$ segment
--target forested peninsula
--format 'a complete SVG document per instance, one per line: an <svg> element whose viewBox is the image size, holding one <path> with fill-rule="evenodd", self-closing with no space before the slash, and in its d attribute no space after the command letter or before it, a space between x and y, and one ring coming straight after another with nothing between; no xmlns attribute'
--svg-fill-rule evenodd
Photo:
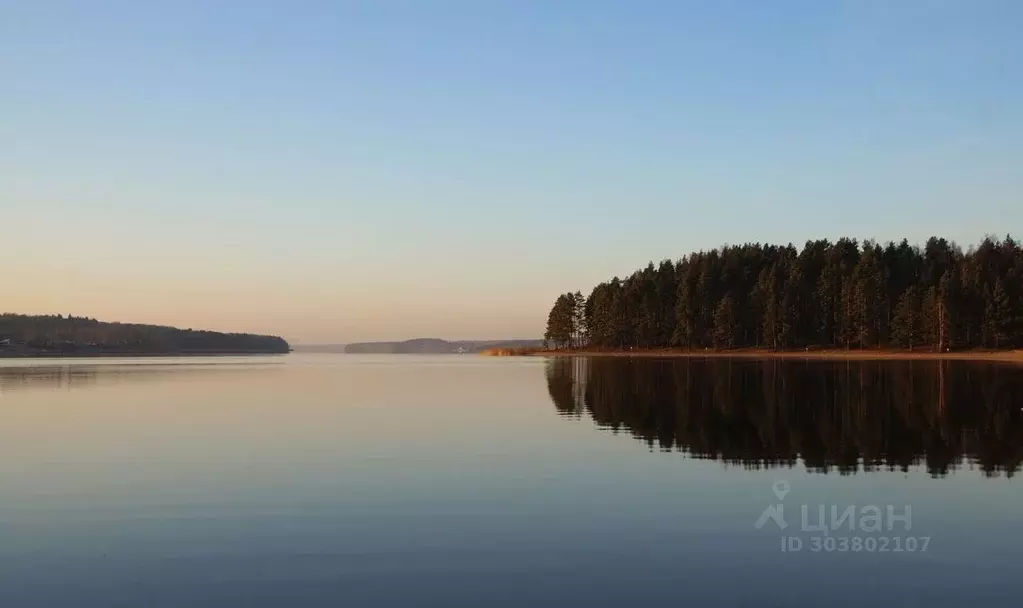
<svg viewBox="0 0 1023 608"><path fill-rule="evenodd" d="M1023 248L1008 235L1003 241L989 238L965 251L947 239L931 237L922 248L904 241L884 243L851 239L807 241L801 250L789 245L746 244L693 253L677 261L666 260L595 286L587 298L579 291L559 295L549 313L544 342L548 348L593 351L651 351L664 349L735 352L752 349L769 352L836 350L910 351L940 353L981 349L1005 350L1023 347Z"/></svg>
<svg viewBox="0 0 1023 608"><path fill-rule="evenodd" d="M184 329L157 325L105 322L90 318L58 315L26 315L7 313L0 315L0 357L33 356L168 355L217 354L265 354L290 352L290 346L285 340L277 336Z"/></svg>

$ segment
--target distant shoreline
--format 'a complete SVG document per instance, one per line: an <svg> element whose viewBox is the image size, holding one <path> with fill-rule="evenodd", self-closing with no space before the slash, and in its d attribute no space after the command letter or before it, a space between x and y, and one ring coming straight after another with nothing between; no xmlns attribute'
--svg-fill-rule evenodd
<svg viewBox="0 0 1023 608"><path fill-rule="evenodd" d="M99 352L56 352L52 351L32 352L6 352L0 351L0 359L24 359L43 358L47 359L74 358L147 357L185 357L208 356L237 356L260 355L287 355L289 352L259 351L215 351L143 352L132 351L120 352L109 351Z"/></svg>
<svg viewBox="0 0 1023 608"><path fill-rule="evenodd" d="M881 350L828 350L806 351L774 351L758 349L749 349L729 351L691 351L678 349L630 350L606 350L566 349L564 350L538 350L516 354L524 356L554 357L563 356L586 357L632 357L655 358L730 359L771 359L855 361L885 360L900 361L927 360L949 360L1002 362L1023 364L1023 350L1001 351L956 351L943 353Z"/></svg>

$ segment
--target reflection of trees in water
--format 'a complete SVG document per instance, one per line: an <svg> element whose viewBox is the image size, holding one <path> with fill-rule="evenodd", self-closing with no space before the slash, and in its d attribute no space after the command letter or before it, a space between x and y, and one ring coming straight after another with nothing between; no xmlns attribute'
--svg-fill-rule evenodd
<svg viewBox="0 0 1023 608"><path fill-rule="evenodd" d="M902 470L924 462L932 475L940 476L955 468L966 457L986 474L1015 473L1023 460L1023 370L1009 366L926 361L884 362L819 362L673 359L555 358L548 360L547 376L550 393L558 412L577 417L584 411L602 428L627 431L650 445L754 468L795 465L800 457L811 471L849 473L880 468Z"/></svg>
<svg viewBox="0 0 1023 608"><path fill-rule="evenodd" d="M81 388L95 385L98 377L96 370L87 367L79 368L68 366L61 367L55 366L45 367L24 367L0 368L0 390L6 391L15 390L28 390L36 388L59 389L66 389Z"/></svg>
<svg viewBox="0 0 1023 608"><path fill-rule="evenodd" d="M547 379L549 392L556 407L562 415L579 418L583 414L590 359L579 357L549 359L547 363Z"/></svg>
<svg viewBox="0 0 1023 608"><path fill-rule="evenodd" d="M87 363L24 365L0 367L0 392L42 389L64 389L68 390L106 385L155 381L216 375L220 379L230 378L229 374L237 377L239 382L249 380L253 372L264 374L270 371L281 369L281 363L234 363L226 362L214 362L141 364L131 363L91 364Z"/></svg>

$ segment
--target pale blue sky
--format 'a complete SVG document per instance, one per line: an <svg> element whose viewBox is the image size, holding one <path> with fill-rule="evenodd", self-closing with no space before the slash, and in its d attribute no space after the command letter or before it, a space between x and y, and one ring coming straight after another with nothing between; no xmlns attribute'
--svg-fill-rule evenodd
<svg viewBox="0 0 1023 608"><path fill-rule="evenodd" d="M921 241L936 233L969 245L989 233L1020 232L1023 204L1023 1L536 2L483 0L400 2L68 2L0 0L0 197L4 234L0 264L4 310L85 314L103 318L279 333L298 343L429 336L457 338L539 336L552 298L660 259L730 242L802 242L809 238L846 236Z"/></svg>

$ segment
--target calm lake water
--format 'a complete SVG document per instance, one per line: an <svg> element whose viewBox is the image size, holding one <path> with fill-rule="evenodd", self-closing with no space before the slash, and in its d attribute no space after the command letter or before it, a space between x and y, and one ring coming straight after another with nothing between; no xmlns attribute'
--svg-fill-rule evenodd
<svg viewBox="0 0 1023 608"><path fill-rule="evenodd" d="M800 606L1019 606L1023 557L1023 367L958 362L860 363L382 356L294 355L286 357L0 361L0 606L444 606Z"/></svg>

